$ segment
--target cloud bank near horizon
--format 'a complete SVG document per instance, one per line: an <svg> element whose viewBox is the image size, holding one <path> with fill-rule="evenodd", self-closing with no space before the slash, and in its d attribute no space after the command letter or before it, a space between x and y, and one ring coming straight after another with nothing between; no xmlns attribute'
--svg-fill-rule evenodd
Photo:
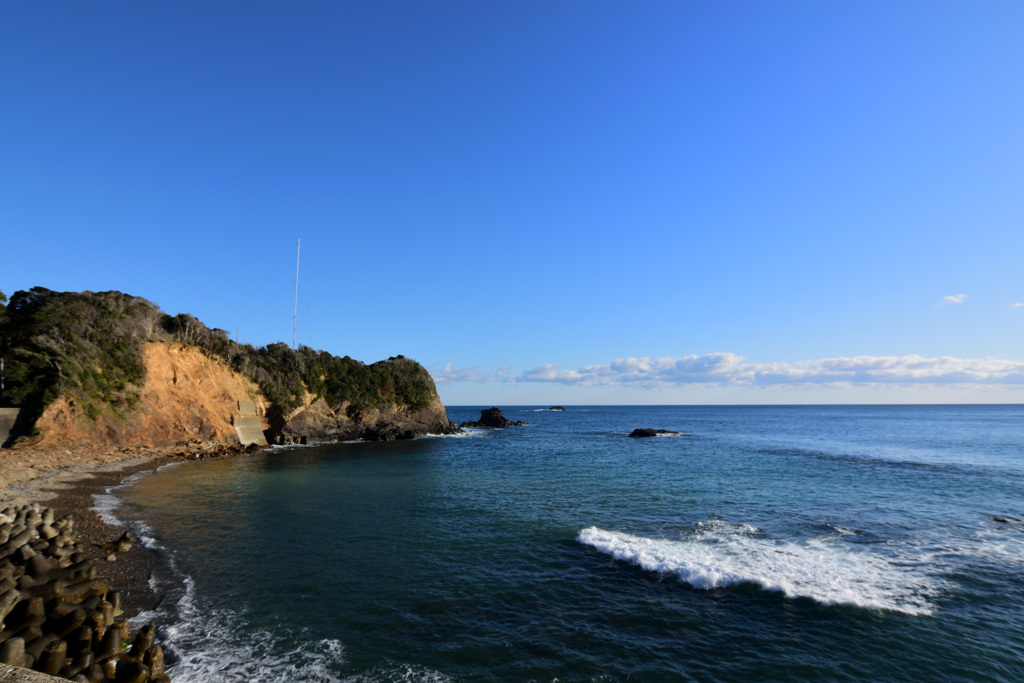
<svg viewBox="0 0 1024 683"><path fill-rule="evenodd" d="M788 363L752 363L734 353L711 353L699 356L617 359L609 364L585 366L577 370L562 369L561 364L546 364L516 375L507 366L495 371L481 372L474 369L458 369L449 364L442 370L431 373L436 383L474 382L547 383L596 387L603 386L627 386L644 389L668 389L692 386L711 386L745 388L832 386L907 386L916 385L1024 387L1024 362L989 358L969 359L950 357L926 358L918 355L841 357Z"/></svg>

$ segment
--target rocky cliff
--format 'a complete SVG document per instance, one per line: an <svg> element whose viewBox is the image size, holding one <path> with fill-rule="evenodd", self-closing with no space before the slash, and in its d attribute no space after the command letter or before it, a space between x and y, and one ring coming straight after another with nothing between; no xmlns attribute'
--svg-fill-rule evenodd
<svg viewBox="0 0 1024 683"><path fill-rule="evenodd" d="M252 401L270 443L315 443L351 439L388 440L460 431L447 417L431 377L421 365L400 355L370 364L301 346L295 350L280 342L257 348L232 341L224 331L209 328L189 314L166 315L153 302L121 292L57 292L40 287L14 293L9 306L0 306L0 354L7 359L7 402L21 407L21 422L32 434L20 438L20 443L160 446L192 441L238 444L231 417L238 415L238 401Z"/></svg>
<svg viewBox="0 0 1024 683"><path fill-rule="evenodd" d="M414 408L407 405L385 404L379 407L360 410L347 401L332 408L324 399L318 399L286 421L274 438L277 444L308 444L354 440L383 441L412 438L428 434L451 434L463 431L449 420L444 406L435 394L433 402L422 408Z"/></svg>
<svg viewBox="0 0 1024 683"><path fill-rule="evenodd" d="M347 400L333 407L322 398L306 393L306 405L297 409L286 419L272 422L268 417L268 408L273 415L272 405L262 396L257 385L229 367L225 362L198 349L180 344L154 342L146 344L143 356L146 378L134 410L123 416L109 409L94 418L78 408L74 399L63 395L47 407L35 425L36 435L20 442L35 445L111 445L164 446L195 440L237 443L232 420L239 400L253 401L270 442L280 444L308 444L356 440L383 441L414 438L428 434L450 434L462 431L447 418L446 410L435 391L425 408L386 402L376 407L359 409Z"/></svg>
<svg viewBox="0 0 1024 683"><path fill-rule="evenodd" d="M260 393L256 384L232 369L222 360L212 357L197 348L173 343L150 342L143 347L145 379L132 410L116 411L108 407L94 417L86 414L72 395L62 395L47 407L35 424L36 435L22 442L43 445L70 444L163 446L196 439L226 443L237 443L231 416L238 414L237 400L254 401L265 428L268 403Z"/></svg>

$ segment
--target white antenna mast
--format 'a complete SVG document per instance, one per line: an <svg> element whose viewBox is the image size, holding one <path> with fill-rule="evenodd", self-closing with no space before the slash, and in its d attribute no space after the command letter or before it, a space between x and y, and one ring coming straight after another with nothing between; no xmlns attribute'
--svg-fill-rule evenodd
<svg viewBox="0 0 1024 683"><path fill-rule="evenodd" d="M297 349L296 348L297 311L298 297L299 271L299 262L301 246L301 239L299 239L297 249L296 274L295 301L295 310L293 320L293 350Z"/></svg>

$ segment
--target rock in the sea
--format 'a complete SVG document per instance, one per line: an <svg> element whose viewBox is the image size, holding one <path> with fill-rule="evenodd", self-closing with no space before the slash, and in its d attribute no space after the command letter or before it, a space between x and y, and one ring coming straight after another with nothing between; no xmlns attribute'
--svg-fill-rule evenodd
<svg viewBox="0 0 1024 683"><path fill-rule="evenodd" d="M662 429L642 428L638 428L633 430L629 435L629 437L637 438L646 437L654 437L663 434L680 434L680 432Z"/></svg>
<svg viewBox="0 0 1024 683"><path fill-rule="evenodd" d="M560 411L564 412L566 410L564 407L560 406L553 406L548 410L553 411Z"/></svg>
<svg viewBox="0 0 1024 683"><path fill-rule="evenodd" d="M461 423L460 428L470 427L475 428L503 428L511 426L521 426L529 423L521 420L513 422L504 417L500 409L496 407L488 409L482 410L480 420L476 421L469 421Z"/></svg>

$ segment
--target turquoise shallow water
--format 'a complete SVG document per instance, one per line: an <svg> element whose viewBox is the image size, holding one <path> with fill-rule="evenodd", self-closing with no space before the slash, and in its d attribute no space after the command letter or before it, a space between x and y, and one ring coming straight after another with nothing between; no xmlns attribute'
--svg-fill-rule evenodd
<svg viewBox="0 0 1024 683"><path fill-rule="evenodd" d="M1024 407L1020 406L890 407L571 407L565 413L505 407L506 416L532 422L524 427L386 444L348 444L275 450L257 456L168 467L117 491L117 515L138 526L172 563L173 571L158 579L170 596L156 615L179 682L220 680L711 681L1024 681L1024 522L997 522L994 516L1024 518ZM643 426L685 431L684 436L629 440L627 432ZM478 417L478 408L449 408L455 421Z"/></svg>

